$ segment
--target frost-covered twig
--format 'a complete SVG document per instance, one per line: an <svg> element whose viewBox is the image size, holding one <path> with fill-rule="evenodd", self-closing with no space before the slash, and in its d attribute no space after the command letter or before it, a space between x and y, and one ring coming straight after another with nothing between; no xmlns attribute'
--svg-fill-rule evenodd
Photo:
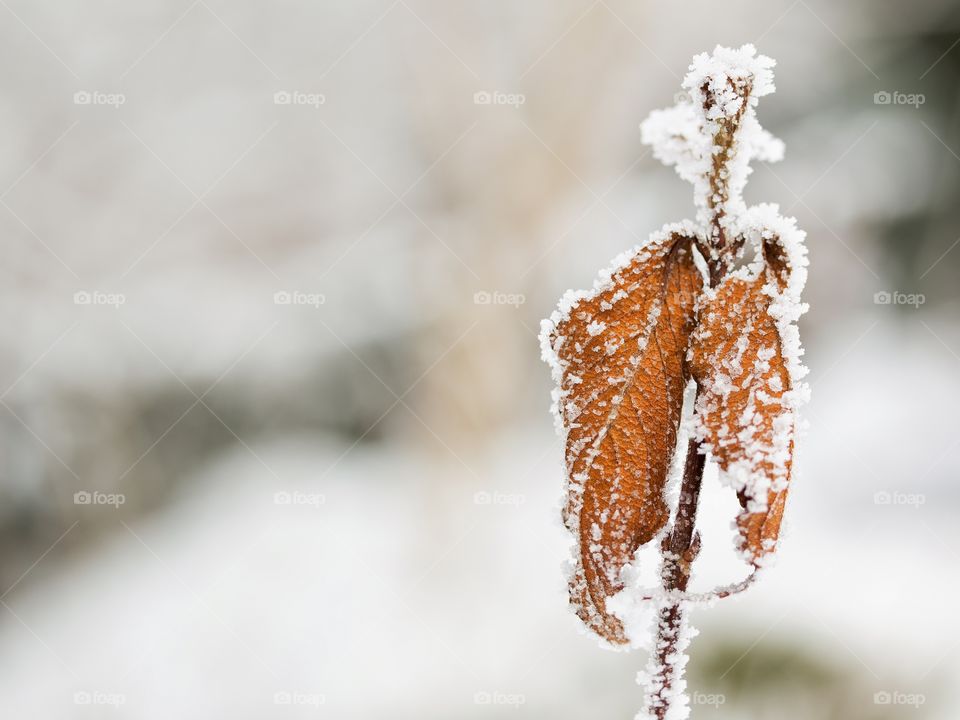
<svg viewBox="0 0 960 720"><path fill-rule="evenodd" d="M742 199L751 159L780 160L784 146L761 128L755 116L756 99L773 91L772 61L748 45L736 50L718 47L711 53L696 56L683 83L691 99L652 114L642 126L644 142L653 145L654 154L693 184L697 219L666 226L644 245L622 255L598 278L592 291L567 293L541 331L542 348L557 381L554 404L558 428L565 440L567 481L564 522L578 543L570 576L571 602L581 620L611 646L628 646L635 641L629 612L620 599L657 602L656 638L647 670L646 714L658 720L688 717L683 671L692 630L687 623L690 603L722 598L749 587L776 547L791 472L797 409L806 396L796 320L805 309L799 298L807 274L803 234L771 204L747 208ZM753 569L746 579L708 593L689 593L688 585L701 542L695 524L705 462L717 463L721 480L738 494L742 508L737 518L737 548ZM636 550L656 538L661 538L661 589L653 594L625 589L625 574L635 575ZM674 460L684 460L678 506L669 508L664 491ZM690 439L681 459L679 444L686 386L694 387ZM746 250L753 250L753 262L736 267Z"/></svg>
<svg viewBox="0 0 960 720"><path fill-rule="evenodd" d="M685 632L687 623L686 602L667 598L663 601L658 611L655 645L651 653L646 701L647 710L659 720L664 720L674 697L682 696L685 685L683 677L690 634ZM687 447L678 508L672 531L663 539L661 581L666 592L676 591L685 592L691 575L691 566L700 551L700 539L694 528L706 457L698 451L696 441L690 440Z"/></svg>

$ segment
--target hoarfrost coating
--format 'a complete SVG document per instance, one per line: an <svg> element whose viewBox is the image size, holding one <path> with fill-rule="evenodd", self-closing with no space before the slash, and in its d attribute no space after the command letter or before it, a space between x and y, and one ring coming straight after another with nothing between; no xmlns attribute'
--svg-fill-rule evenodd
<svg viewBox="0 0 960 720"><path fill-rule="evenodd" d="M699 231L709 237L711 220L716 213L723 217L722 224L729 229L747 211L742 199L742 192L751 171L749 164L752 158L767 162L780 161L784 155L784 145L761 127L756 117L757 98L775 91L772 69L776 63L771 58L756 54L755 48L749 44L735 50L718 46L712 55L702 54L695 57L683 82L690 97L670 108L654 111L641 125L642 141L651 146L655 157L668 166L674 166L679 176L693 184ZM738 126L732 138L733 146L727 150L724 196L718 196L716 187L711 187L710 170L718 150L716 141L727 123L735 120Z"/></svg>
<svg viewBox="0 0 960 720"><path fill-rule="evenodd" d="M805 234L772 203L747 207L741 197L754 159L771 162L783 159L785 145L762 128L756 116L757 98L774 92L773 61L746 44L738 49L721 48L694 57L683 83L688 96L673 107L654 111L641 125L643 142L652 146L654 155L693 185L696 219L666 225L645 243L620 255L597 278L591 291L568 290L549 319L542 321L540 338L543 358L550 365L556 385L552 395L556 426L567 447L565 525L581 545L570 566L571 602L586 625L617 646L624 641L605 633L623 623L634 646L641 637L630 598L665 602L711 601L746 588L755 576L702 594L667 588L638 593L624 584L627 575L636 575L635 554L640 545L668 535L669 525L648 519L643 540L626 523L623 507L640 502L639 512L654 513L669 498L676 507L676 480L668 482L668 468L681 466L687 434L719 467L721 481L739 493L743 509L736 525L741 535L737 547L756 573L774 551L792 466L798 409L808 397L797 320L807 308L800 298L807 274ZM641 283L626 277L643 277L684 243L699 278L689 322L695 326L684 354L682 374L692 368L695 398L691 415L679 428L679 412L661 420L676 425L668 463L652 461L647 453L639 470L618 456L634 454L624 439L638 436L619 416L650 342L661 342L657 330L670 306L666 296L641 304L635 296ZM618 453L600 506L594 504L588 524L582 516L589 478L604 466L606 452ZM624 337L621 325L609 318L624 307L643 308L643 319L632 322L633 333ZM598 567L597 587L591 587L583 567L592 563ZM604 369L613 371L601 385L583 380ZM609 358L618 352L629 355L622 365L611 364ZM644 498L631 497L626 487L642 487ZM614 549L603 547L604 537L617 543ZM584 427L602 417L596 429ZM650 429L641 427L640 444ZM660 490L650 497L650 485Z"/></svg>

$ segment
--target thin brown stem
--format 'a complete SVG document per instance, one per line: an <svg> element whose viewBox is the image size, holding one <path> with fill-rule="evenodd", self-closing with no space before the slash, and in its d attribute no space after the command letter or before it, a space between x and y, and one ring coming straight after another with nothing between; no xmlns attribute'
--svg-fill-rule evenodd
<svg viewBox="0 0 960 720"><path fill-rule="evenodd" d="M663 542L663 564L661 572L664 589L686 591L693 562L699 552L700 546L699 534L695 530L696 515L702 481L705 459L694 439L688 443L677 513L672 530ZM648 695L648 708L654 717L661 720L665 718L670 705L672 688L682 678L683 664L680 660L683 648L680 646L684 607L680 602L668 602L661 607L658 614L657 635L655 647L656 659Z"/></svg>
<svg viewBox="0 0 960 720"><path fill-rule="evenodd" d="M672 553L679 556L686 552L691 546L695 530L695 522L705 462L705 455L700 452L696 441L691 439L688 443L677 514L670 537L670 549Z"/></svg>

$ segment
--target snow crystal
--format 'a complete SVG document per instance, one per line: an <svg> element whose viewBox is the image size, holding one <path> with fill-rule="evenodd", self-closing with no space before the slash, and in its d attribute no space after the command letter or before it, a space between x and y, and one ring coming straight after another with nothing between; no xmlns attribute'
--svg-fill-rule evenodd
<svg viewBox="0 0 960 720"><path fill-rule="evenodd" d="M751 44L746 44L737 50L717 45L712 54L702 53L695 56L683 81L683 87L692 95L702 98L702 89L705 85L722 100L721 107L722 111L729 116L735 113L739 107L738 99L732 94L725 94L728 90L728 79L752 82L753 90L751 94L754 99L775 92L772 69L775 65L775 61L767 56L756 54L756 48Z"/></svg>
<svg viewBox="0 0 960 720"><path fill-rule="evenodd" d="M590 336L596 336L602 333L606 327L605 323L598 321L591 321L587 326L586 330Z"/></svg>

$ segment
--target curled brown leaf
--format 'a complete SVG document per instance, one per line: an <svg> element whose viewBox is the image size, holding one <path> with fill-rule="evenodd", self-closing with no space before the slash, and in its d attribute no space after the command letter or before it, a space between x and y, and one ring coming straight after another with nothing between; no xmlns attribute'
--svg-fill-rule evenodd
<svg viewBox="0 0 960 720"><path fill-rule="evenodd" d="M690 367L699 389L696 411L698 437L736 489L743 509L737 519L739 549L756 565L775 549L784 509L792 463L794 420L788 396L792 386L779 326L770 309L777 296L786 288L791 270L776 237L763 242L763 268L751 276L747 269L728 275L714 292L706 295L691 344Z"/></svg>
<svg viewBox="0 0 960 720"><path fill-rule="evenodd" d="M693 238L675 232L655 240L635 254L595 292L578 300L556 323L548 338L560 371L559 414L566 433L567 498L563 520L579 541L575 570L570 582L571 601L583 623L614 645L627 642L621 621L606 609L606 600L623 588L619 575L638 547L648 542L663 528L670 515L662 494L676 442L687 372L684 361L693 324L695 298L702 287L702 278L693 261Z"/></svg>

